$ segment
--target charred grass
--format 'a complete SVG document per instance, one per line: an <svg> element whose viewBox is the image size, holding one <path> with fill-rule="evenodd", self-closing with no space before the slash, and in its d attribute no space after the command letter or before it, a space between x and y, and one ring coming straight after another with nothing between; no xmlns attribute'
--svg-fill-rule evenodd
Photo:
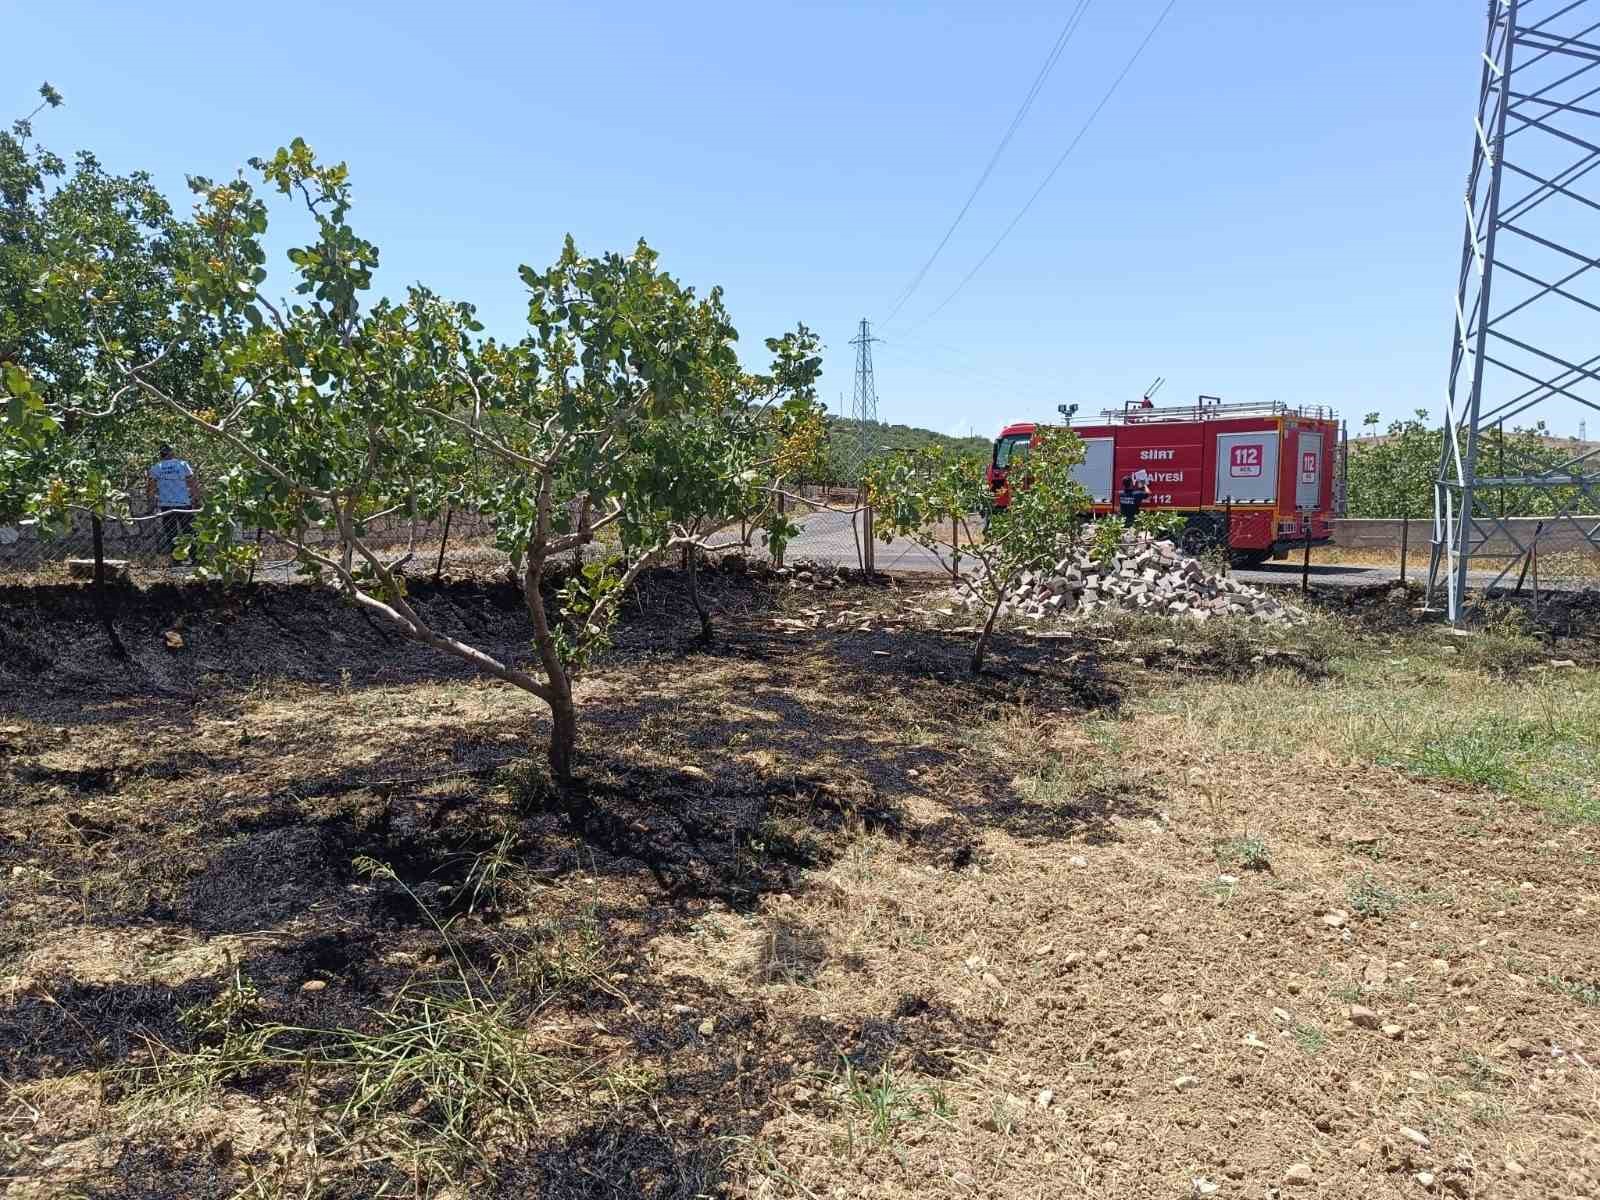
<svg viewBox="0 0 1600 1200"><path fill-rule="evenodd" d="M966 637L925 623L916 587L853 584L825 594L713 574L720 640L706 651L671 574L651 579L582 697L585 769L576 788L554 789L530 760L543 717L522 695L447 671L297 588L268 589L249 606L165 592L127 601L132 669L98 664L89 617L0 596L7 637L33 655L30 681L9 680L1 732L0 925L0 1134L10 1194L29 1196L732 1196L1190 1195L1200 1178L1227 1195L1262 1194L1305 1161L1324 1196L1404 1195L1424 1170L1458 1195L1588 1195L1600 1187L1596 914L1600 912L1600 675L1550 635L1508 625L1459 640L1390 611L1323 614L1299 629L1120 621L1045 639L1007 630L981 679L965 674ZM519 618L487 582L444 589L423 602L514 652ZM1351 1005L1370 1007L1396 1034L1351 1021ZM160 637L181 621L181 653Z"/></svg>

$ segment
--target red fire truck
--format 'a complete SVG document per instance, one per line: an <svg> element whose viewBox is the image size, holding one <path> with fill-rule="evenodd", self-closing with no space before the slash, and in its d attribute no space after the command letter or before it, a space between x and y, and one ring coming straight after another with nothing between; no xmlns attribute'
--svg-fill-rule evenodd
<svg viewBox="0 0 1600 1200"><path fill-rule="evenodd" d="M1104 410L1100 423L1069 426L1085 443L1085 460L1073 473L1091 496L1096 516L1115 512L1122 479L1141 473L1148 493L1145 509L1178 512L1188 517L1181 540L1189 553L1225 545L1239 563L1259 563L1304 545L1308 532L1313 546L1328 543L1335 509L1335 466L1339 450L1339 424L1331 412L1319 407L1293 407L1283 404L1224 404L1217 397L1202 396L1193 405L1157 406L1135 401L1120 410ZM1022 422L1004 427L996 441L987 476L997 507L1005 507L1007 471L1024 457L1040 426Z"/></svg>

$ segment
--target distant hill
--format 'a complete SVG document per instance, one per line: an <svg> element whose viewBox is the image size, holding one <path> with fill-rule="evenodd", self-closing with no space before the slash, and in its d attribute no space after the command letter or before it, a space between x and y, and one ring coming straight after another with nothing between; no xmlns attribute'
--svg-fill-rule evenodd
<svg viewBox="0 0 1600 1200"><path fill-rule="evenodd" d="M988 460L992 450L992 440L982 437L953 437L928 429L900 424L872 422L870 441L874 451L916 449L931 445L939 445L954 453ZM862 423L852 418L830 415L827 419L829 434L828 461L833 478L828 482L844 482L850 479L857 448L860 444Z"/></svg>

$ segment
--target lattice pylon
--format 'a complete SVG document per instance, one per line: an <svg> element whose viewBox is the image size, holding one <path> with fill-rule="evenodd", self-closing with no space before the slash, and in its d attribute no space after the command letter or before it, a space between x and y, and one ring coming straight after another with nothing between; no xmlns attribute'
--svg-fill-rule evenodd
<svg viewBox="0 0 1600 1200"><path fill-rule="evenodd" d="M1428 604L1442 584L1451 622L1461 619L1472 561L1502 562L1492 588L1558 528L1573 529L1600 554L1600 459L1600 449L1584 449L1560 464L1505 460L1504 430L1593 409L1600 411L1600 354L1592 351L1600 291L1600 202L1588 194L1600 157L1600 0L1490 0L1470 168L1465 195L1466 214L1435 502ZM1507 521L1512 516L1546 517L1542 534L1520 533ZM1485 434L1498 425L1497 462L1484 462ZM1519 512L1505 510L1506 495L1517 498Z"/></svg>
<svg viewBox="0 0 1600 1200"><path fill-rule="evenodd" d="M863 318L860 322L858 335L850 341L857 348L857 352L851 415L856 423L856 441L852 471L858 475L863 471L867 462L878 448L875 439L878 416L877 399L871 345L880 340L872 335L869 320Z"/></svg>

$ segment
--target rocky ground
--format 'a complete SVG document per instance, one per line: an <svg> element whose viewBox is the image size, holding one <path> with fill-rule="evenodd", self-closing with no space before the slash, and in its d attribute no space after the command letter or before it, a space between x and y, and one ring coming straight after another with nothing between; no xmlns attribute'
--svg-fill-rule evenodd
<svg viewBox="0 0 1600 1200"><path fill-rule="evenodd" d="M1035 621L1062 616L1085 617L1117 611L1186 618L1202 623L1216 617L1247 618L1258 621L1294 621L1303 619L1302 614L1267 591L1232 579L1224 570L1183 554L1172 542L1130 532L1115 553L1102 559L1088 548L1063 556L1049 572L1026 572L1001 605L999 614ZM982 564L975 564L968 577L953 587L955 602L970 613L986 615L993 602L991 587L986 586Z"/></svg>

